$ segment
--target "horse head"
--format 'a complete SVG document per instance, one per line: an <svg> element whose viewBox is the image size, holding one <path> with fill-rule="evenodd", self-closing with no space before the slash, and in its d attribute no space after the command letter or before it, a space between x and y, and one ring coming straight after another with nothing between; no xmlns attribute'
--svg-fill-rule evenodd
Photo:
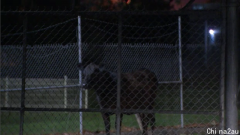
<svg viewBox="0 0 240 135"><path fill-rule="evenodd" d="M116 73L106 70L103 64L101 65L97 65L93 63L91 63L85 67L83 71L84 78L85 82L85 87L88 89L94 89L96 92L101 93L107 93L107 92L115 90L114 88L116 87L117 79Z"/></svg>
<svg viewBox="0 0 240 135"><path fill-rule="evenodd" d="M83 74L85 83L85 86L88 88L92 86L90 85L94 85L92 83L99 81L97 80L102 72L106 69L105 68L103 65L98 65L94 63L92 63L88 64L83 70Z"/></svg>

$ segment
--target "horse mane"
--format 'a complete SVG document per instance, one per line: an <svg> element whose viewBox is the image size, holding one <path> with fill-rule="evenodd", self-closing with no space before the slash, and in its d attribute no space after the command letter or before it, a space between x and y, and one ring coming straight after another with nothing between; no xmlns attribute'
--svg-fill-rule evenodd
<svg viewBox="0 0 240 135"><path fill-rule="evenodd" d="M83 71L83 74L86 76L84 77L89 76L95 71L96 68L97 70L99 68L99 66L93 63L91 63L85 67Z"/></svg>

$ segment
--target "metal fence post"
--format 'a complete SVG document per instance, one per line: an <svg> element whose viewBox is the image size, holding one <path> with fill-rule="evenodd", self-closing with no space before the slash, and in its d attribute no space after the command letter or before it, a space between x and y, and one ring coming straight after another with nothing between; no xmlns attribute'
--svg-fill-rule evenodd
<svg viewBox="0 0 240 135"><path fill-rule="evenodd" d="M23 129L24 119L25 103L25 93L26 77L26 61L27 45L27 16L24 16L23 19L23 50L22 65L22 84L21 97L21 101L20 116L20 129L19 134L22 135L23 135Z"/></svg>
<svg viewBox="0 0 240 135"><path fill-rule="evenodd" d="M85 95L84 93L85 99L85 106L84 104L86 110L88 107L88 90L87 89L83 89L85 90Z"/></svg>
<svg viewBox="0 0 240 135"><path fill-rule="evenodd" d="M221 38L222 36L221 53L221 70L220 87L220 123L219 127L223 132L225 125L225 90L226 86L225 82L226 72L226 50L225 52L226 46L226 1L224 0L222 0L222 8L223 6L222 13L222 21L223 19L222 23L222 27L221 31L222 35Z"/></svg>
<svg viewBox="0 0 240 135"><path fill-rule="evenodd" d="M67 108L67 87L64 87L64 108ZM68 79L67 75L64 75L64 86L67 86L67 79Z"/></svg>
<svg viewBox="0 0 240 135"><path fill-rule="evenodd" d="M121 70L122 54L122 15L123 14L119 13L118 24L118 48L117 65L118 63L117 68L117 105L116 122L117 122L116 124L116 128L117 132L116 130L117 135L120 135L121 133L120 124L121 122L120 118L121 112L120 101L121 103L120 99L121 93Z"/></svg>
<svg viewBox="0 0 240 135"><path fill-rule="evenodd" d="M9 107L9 102L8 104L9 100L9 90L8 92L9 86L9 79L8 75L5 79L5 90L6 88L5 95L5 107Z"/></svg>
<svg viewBox="0 0 240 135"><path fill-rule="evenodd" d="M205 66L207 66L208 56L208 22L206 19L204 23L205 27L204 40L205 40L204 43L205 44L204 49L204 51L205 55L204 53L205 62Z"/></svg>
<svg viewBox="0 0 240 135"><path fill-rule="evenodd" d="M228 0L227 3L227 15L226 13L227 17L226 24L227 22L226 37L227 44L226 49L226 61L227 59L226 66L226 125L225 129L237 130L238 126L238 117L237 102L238 74L238 52L237 41L238 35L237 30L238 32L237 25L237 0Z"/></svg>
<svg viewBox="0 0 240 135"><path fill-rule="evenodd" d="M82 56L81 47L82 49L81 44L81 18L82 17L78 16L78 41L77 39L78 43L78 47L79 51L78 49L79 58L79 62L81 65L82 61ZM79 112L79 118L80 124L79 122L80 134L82 135L83 133L82 117L82 112ZM79 99L79 108L82 109L82 90L84 90L80 87ZM82 86L82 71L80 69L79 71L79 83L80 85L81 87Z"/></svg>
<svg viewBox="0 0 240 135"><path fill-rule="evenodd" d="M179 69L180 83L181 81L180 86L180 108L182 112L184 110L183 103L183 81L182 77L183 79L182 74L182 42L181 27L181 16L178 16L178 30L179 46ZM181 126L183 129L184 125L184 117L182 113L181 114Z"/></svg>

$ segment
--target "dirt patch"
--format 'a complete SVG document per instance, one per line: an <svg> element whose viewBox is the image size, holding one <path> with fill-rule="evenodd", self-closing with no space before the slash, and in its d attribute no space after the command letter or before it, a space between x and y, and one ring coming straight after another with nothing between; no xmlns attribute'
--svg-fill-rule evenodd
<svg viewBox="0 0 240 135"><path fill-rule="evenodd" d="M163 126L156 127L153 133L153 135L179 135L183 134L184 135L201 134L206 134L207 130L207 128L214 128L218 129L218 127L219 123L217 123L214 121L212 121L212 122L204 124L195 123L183 126L185 127L183 128L182 129L180 125L172 126L167 126L163 127ZM141 135L141 132L139 128L129 127L122 126L121 135ZM83 134L84 135L105 135L105 131L98 131L92 132L88 131L84 131ZM80 133L56 133L54 134L48 134L51 135L80 135ZM116 135L115 130L111 130L111 135ZM152 131L148 130L148 134L151 135L152 135ZM240 120L238 123L239 123L240 126Z"/></svg>

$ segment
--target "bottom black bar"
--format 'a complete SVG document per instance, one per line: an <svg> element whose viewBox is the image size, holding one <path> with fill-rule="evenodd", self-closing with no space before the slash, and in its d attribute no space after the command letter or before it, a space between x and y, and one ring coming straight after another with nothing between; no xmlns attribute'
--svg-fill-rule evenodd
<svg viewBox="0 0 240 135"><path fill-rule="evenodd" d="M191 111L183 110L185 111L177 110L172 111L170 110L145 110L127 109L123 109L122 108L121 113L153 113L170 114L198 114L215 115L219 115L220 111ZM112 112L116 113L118 111L115 109L84 109L66 108L24 108L24 111L33 111L44 112L48 111L63 112ZM22 109L19 107L1 107L1 111L19 111Z"/></svg>

